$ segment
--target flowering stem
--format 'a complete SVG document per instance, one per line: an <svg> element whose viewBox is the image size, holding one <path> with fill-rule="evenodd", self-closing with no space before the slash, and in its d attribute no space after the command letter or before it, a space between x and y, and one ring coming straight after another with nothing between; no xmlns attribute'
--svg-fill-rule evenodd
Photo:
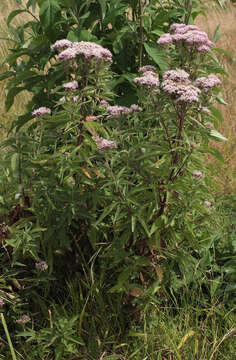
<svg viewBox="0 0 236 360"><path fill-rule="evenodd" d="M16 356L12 343L8 330L7 325L5 320L4 315L5 314L1 313L1 319L2 323L7 339L11 353L12 357L13 360L17 360Z"/></svg>

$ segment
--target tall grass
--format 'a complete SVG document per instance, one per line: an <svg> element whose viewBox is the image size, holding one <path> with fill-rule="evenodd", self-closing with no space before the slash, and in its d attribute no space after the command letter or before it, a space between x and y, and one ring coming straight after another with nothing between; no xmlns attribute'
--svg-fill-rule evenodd
<svg viewBox="0 0 236 360"><path fill-rule="evenodd" d="M225 160L225 164L220 166L212 160L216 169L216 178L223 191L229 193L236 189L236 164L235 160L236 148L236 108L235 104L236 92L236 40L236 7L231 0L225 0L223 9L211 2L206 3L207 17L201 16L197 17L197 25L209 34L210 38L212 38L217 26L219 25L219 31L222 36L217 43L217 47L224 49L232 54L233 58L228 57L225 55L218 56L229 76L223 78L223 87L222 85L224 99L228 104L228 106L218 105L218 106L222 113L224 119L223 123L219 128L220 132L230 140L226 143L218 143L217 146L224 156Z"/></svg>
<svg viewBox="0 0 236 360"><path fill-rule="evenodd" d="M6 114L4 103L5 99L5 95L7 80L0 82L0 139L5 137L9 129L12 122L16 117L16 116L24 113L26 104L30 98L30 94L25 91L21 92L19 96L16 97L14 104L10 111ZM4 63L5 56L8 54L8 49L13 47L14 43L10 40L11 36L6 24L7 18L11 11L15 10L17 7L15 0L1 0L0 3L0 74L3 72L8 70L8 65ZM26 13L22 13L14 19L13 24L17 26L24 23L30 19L30 15Z"/></svg>

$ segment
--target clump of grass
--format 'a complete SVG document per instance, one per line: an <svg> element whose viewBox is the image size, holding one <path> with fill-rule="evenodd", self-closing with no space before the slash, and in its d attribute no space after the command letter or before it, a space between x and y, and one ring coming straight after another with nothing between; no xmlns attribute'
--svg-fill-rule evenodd
<svg viewBox="0 0 236 360"><path fill-rule="evenodd" d="M224 121L222 125L219 126L219 131L230 140L225 143L218 143L217 147L223 154L226 162L221 166L212 160L216 170L216 178L223 192L230 193L236 188L236 164L235 159L236 137L236 109L235 105L236 89L236 79L235 75L236 69L236 24L235 20L236 16L236 5L233 4L231 0L225 0L223 9L211 2L206 5L206 9L207 17L201 16L197 17L197 25L209 34L211 39L218 24L221 37L217 43L217 47L221 48L231 53L232 57L218 54L218 56L229 76L223 78L222 89L223 96L228 105L226 106L218 104L218 107L222 113Z"/></svg>

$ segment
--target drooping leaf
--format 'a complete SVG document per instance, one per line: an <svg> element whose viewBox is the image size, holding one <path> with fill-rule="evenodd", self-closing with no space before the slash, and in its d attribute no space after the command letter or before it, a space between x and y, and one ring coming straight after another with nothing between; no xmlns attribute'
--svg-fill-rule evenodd
<svg viewBox="0 0 236 360"><path fill-rule="evenodd" d="M228 139L226 138L221 134L217 131L215 130L211 130L210 133L210 135L214 138L219 141L228 141Z"/></svg>
<svg viewBox="0 0 236 360"><path fill-rule="evenodd" d="M168 70L168 63L167 59L166 54L157 44L151 43L146 43L148 42L144 43L145 50L146 50L148 54L159 67L162 70L160 71L164 71Z"/></svg>

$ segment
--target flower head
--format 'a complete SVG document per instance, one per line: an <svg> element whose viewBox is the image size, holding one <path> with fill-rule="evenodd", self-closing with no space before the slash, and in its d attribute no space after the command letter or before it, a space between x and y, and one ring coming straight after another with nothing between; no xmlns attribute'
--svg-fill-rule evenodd
<svg viewBox="0 0 236 360"><path fill-rule="evenodd" d="M210 128L213 129L215 128L213 123L209 122L206 122L205 125Z"/></svg>
<svg viewBox="0 0 236 360"><path fill-rule="evenodd" d="M103 106L107 107L109 105L107 101L103 99L103 100L100 101L100 105Z"/></svg>
<svg viewBox="0 0 236 360"><path fill-rule="evenodd" d="M28 315L24 314L21 318L16 320L17 324L18 323L24 324L30 321L30 317Z"/></svg>
<svg viewBox="0 0 236 360"><path fill-rule="evenodd" d="M206 201L205 200L203 204L208 207L211 207L212 204L210 203L212 202Z"/></svg>
<svg viewBox="0 0 236 360"><path fill-rule="evenodd" d="M197 78L194 84L197 87L201 89L206 93L208 93L210 89L217 86L221 84L221 82L219 78L214 74L211 74L206 77L201 77Z"/></svg>
<svg viewBox="0 0 236 360"><path fill-rule="evenodd" d="M41 107L37 109L32 112L32 115L37 116L39 116L47 114L51 114L51 109L50 109L46 107Z"/></svg>
<svg viewBox="0 0 236 360"><path fill-rule="evenodd" d="M70 90L72 91L77 89L78 87L78 83L75 79L74 81L63 84L64 89L66 90Z"/></svg>
<svg viewBox="0 0 236 360"><path fill-rule="evenodd" d="M97 145L98 149L102 151L105 150L112 148L116 148L117 146L116 142L102 138L98 136L96 136L95 141Z"/></svg>
<svg viewBox="0 0 236 360"><path fill-rule="evenodd" d="M172 43L173 40L171 34L167 33L166 33L162 35L161 35L157 42L160 45L165 45L171 43Z"/></svg>
<svg viewBox="0 0 236 360"><path fill-rule="evenodd" d="M178 24L172 24L170 28L171 38L173 42L185 41L184 42L188 45L190 45L194 46L197 51L202 53L206 53L210 51L210 48L214 46L214 43L209 40L208 35L204 32L200 31L198 27L194 25Z"/></svg>
<svg viewBox="0 0 236 360"><path fill-rule="evenodd" d="M68 60L73 59L79 56L82 56L85 60L94 59L98 61L108 62L112 63L112 56L111 52L107 49L102 47L101 45L92 42L88 42L82 41L80 42L74 42L70 48L68 48L59 54L58 58L62 60Z"/></svg>
<svg viewBox="0 0 236 360"><path fill-rule="evenodd" d="M197 179L202 179L203 177L203 173L202 172L198 170L194 170L193 173L192 172L194 178Z"/></svg>
<svg viewBox="0 0 236 360"><path fill-rule="evenodd" d="M155 71L155 67L151 65L147 65L143 66L139 68L139 72L154 71Z"/></svg>
<svg viewBox="0 0 236 360"><path fill-rule="evenodd" d="M42 262L35 263L35 264L36 269L43 270L41 271L47 270L48 266L46 262L44 261L40 261Z"/></svg>
<svg viewBox="0 0 236 360"><path fill-rule="evenodd" d="M72 46L73 43L70 41L66 39L62 39L57 41L51 46L52 50L60 49L64 49Z"/></svg>
<svg viewBox="0 0 236 360"><path fill-rule="evenodd" d="M132 104L130 108L132 111L142 111L142 108L135 104Z"/></svg>
<svg viewBox="0 0 236 360"><path fill-rule="evenodd" d="M119 117L123 115L129 114L132 111L127 107L123 106L119 106L115 105L116 106L107 106L107 112L108 112L110 117Z"/></svg>
<svg viewBox="0 0 236 360"><path fill-rule="evenodd" d="M198 95L202 92L198 88L193 85L189 79L189 74L183 70L179 69L174 69L176 70L171 70L166 72L163 76L162 89L167 93L171 95L176 97L176 101L179 102L191 103L200 101Z"/></svg>
<svg viewBox="0 0 236 360"><path fill-rule="evenodd" d="M4 305L5 304L2 298L0 296L0 307Z"/></svg>
<svg viewBox="0 0 236 360"><path fill-rule="evenodd" d="M164 75L163 76L163 80L167 80L167 79L175 81L185 81L189 79L189 74L185 71L181 69L174 69L176 70L172 70L166 71Z"/></svg>
<svg viewBox="0 0 236 360"><path fill-rule="evenodd" d="M138 77L134 78L134 82L145 88L152 89L158 87L160 83L159 84L159 79L157 74L152 71L147 71L143 73L141 77Z"/></svg>

